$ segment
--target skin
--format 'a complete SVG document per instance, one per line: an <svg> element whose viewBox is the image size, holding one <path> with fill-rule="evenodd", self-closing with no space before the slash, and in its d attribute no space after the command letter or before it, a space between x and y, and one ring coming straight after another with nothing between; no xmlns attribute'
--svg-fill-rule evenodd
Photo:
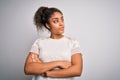
<svg viewBox="0 0 120 80"><path fill-rule="evenodd" d="M30 75L35 75L37 74L42 75L46 77L60 78L71 77L76 76L80 76L82 72L82 55L79 53L75 53L77 54L72 55L71 60L71 62L67 61L60 61L46 62L42 62L44 61L40 60L39 55L35 54L37 53L30 52L26 60L24 69L25 73L25 74ZM46 25L49 29L51 33L51 36L50 37L54 39L58 39L63 37L64 35L63 36L64 30L64 21L63 16L62 14L58 12L54 12L54 13L51 17L50 19L49 17L49 24L46 23ZM58 68L56 67L62 68L59 70L53 70L54 68Z"/></svg>
<svg viewBox="0 0 120 80"><path fill-rule="evenodd" d="M26 75L36 75L43 74L48 71L52 70L54 68L58 67L63 68L67 68L71 66L71 63L67 61L59 61L47 62L45 63L40 60L39 55L35 54L37 53L30 52L26 60L25 66L24 69ZM32 57L33 55L34 57L35 58Z"/></svg>
<svg viewBox="0 0 120 80"><path fill-rule="evenodd" d="M62 37L63 37L64 29L64 22L63 15L61 13L57 12L55 12L51 17L49 20L49 24L46 24L46 26L50 29L51 35L50 37L54 39L58 39Z"/></svg>

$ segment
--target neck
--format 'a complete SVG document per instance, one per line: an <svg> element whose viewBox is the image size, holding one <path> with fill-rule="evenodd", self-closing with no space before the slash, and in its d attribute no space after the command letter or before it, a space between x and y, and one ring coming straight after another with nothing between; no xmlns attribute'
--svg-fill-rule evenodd
<svg viewBox="0 0 120 80"><path fill-rule="evenodd" d="M50 38L55 39L59 39L63 37L65 35L59 35L61 34L56 35L53 35L51 34Z"/></svg>

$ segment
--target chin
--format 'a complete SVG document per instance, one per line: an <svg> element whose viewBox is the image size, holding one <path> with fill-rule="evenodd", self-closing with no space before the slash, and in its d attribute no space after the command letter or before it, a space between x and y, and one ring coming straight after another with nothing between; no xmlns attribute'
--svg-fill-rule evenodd
<svg viewBox="0 0 120 80"><path fill-rule="evenodd" d="M63 31L59 32L62 34L65 32Z"/></svg>
<svg viewBox="0 0 120 80"><path fill-rule="evenodd" d="M57 35L63 35L65 33L60 33Z"/></svg>
<svg viewBox="0 0 120 80"><path fill-rule="evenodd" d="M58 35L63 35L64 33L64 31L60 31L59 33L58 31Z"/></svg>
<svg viewBox="0 0 120 80"><path fill-rule="evenodd" d="M59 34L63 35L65 33L63 32Z"/></svg>

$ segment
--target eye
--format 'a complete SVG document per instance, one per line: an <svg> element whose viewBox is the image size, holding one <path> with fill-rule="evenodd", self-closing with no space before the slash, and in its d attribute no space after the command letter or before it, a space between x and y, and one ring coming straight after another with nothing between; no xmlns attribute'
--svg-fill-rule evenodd
<svg viewBox="0 0 120 80"><path fill-rule="evenodd" d="M58 23L58 20L55 20L52 22L57 23Z"/></svg>

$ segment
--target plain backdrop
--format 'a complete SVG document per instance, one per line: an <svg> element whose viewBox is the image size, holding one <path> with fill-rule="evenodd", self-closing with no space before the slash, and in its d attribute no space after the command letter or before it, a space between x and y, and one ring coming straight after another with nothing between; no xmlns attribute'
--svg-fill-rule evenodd
<svg viewBox="0 0 120 80"><path fill-rule="evenodd" d="M31 47L31 46L36 39L40 37L47 36L47 32L42 33L38 34L36 30L35 26L33 22L33 17L36 10L41 6L56 7L62 11L64 15L65 23L65 35L73 37L77 39L80 43L81 49L83 56L83 72L81 76L82 77L77 77L76 80L120 80L120 0L0 0L0 80L30 80L31 76L25 75L24 72L24 66L25 60Z"/></svg>

